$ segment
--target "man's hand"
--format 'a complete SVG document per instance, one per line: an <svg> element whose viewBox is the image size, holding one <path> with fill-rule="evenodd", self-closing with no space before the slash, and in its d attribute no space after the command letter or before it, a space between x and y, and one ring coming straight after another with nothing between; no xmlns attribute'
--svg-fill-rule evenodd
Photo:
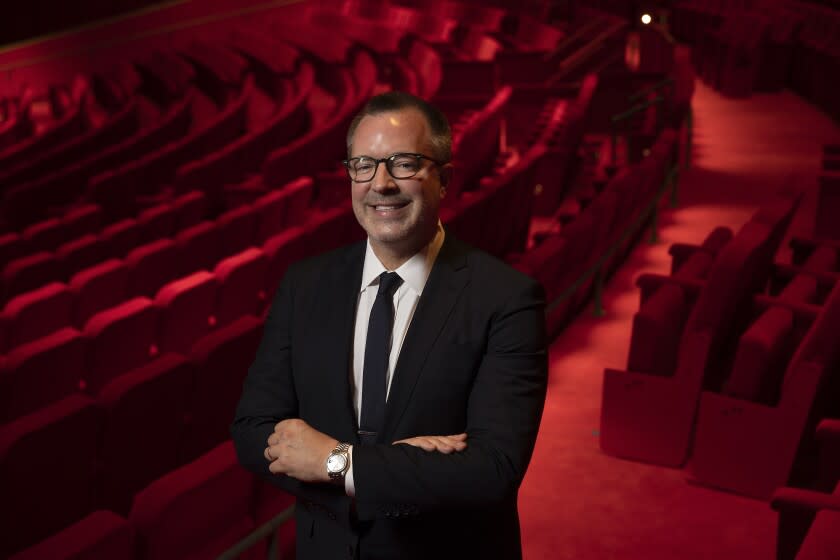
<svg viewBox="0 0 840 560"><path fill-rule="evenodd" d="M406 444L421 448L427 451L437 451L446 454L452 453L454 451L461 451L467 447L466 441L467 437L466 432L461 434L442 436L418 436L396 441L392 444Z"/></svg>
<svg viewBox="0 0 840 560"><path fill-rule="evenodd" d="M330 482L326 469L326 460L332 450L338 443L335 439L314 429L301 419L288 419L278 423L275 427L274 433L268 438L268 446L264 452L266 459L270 461L269 470L275 474L284 474L305 482Z"/></svg>

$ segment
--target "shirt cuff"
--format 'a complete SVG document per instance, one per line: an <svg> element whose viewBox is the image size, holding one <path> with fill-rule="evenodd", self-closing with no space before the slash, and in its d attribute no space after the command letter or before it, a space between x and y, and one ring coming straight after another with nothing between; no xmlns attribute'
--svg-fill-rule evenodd
<svg viewBox="0 0 840 560"><path fill-rule="evenodd" d="M353 474L353 463L352 459L353 451L353 446L350 446L348 450L350 466L345 476L344 484L345 488L345 493L351 497L355 497L355 490Z"/></svg>

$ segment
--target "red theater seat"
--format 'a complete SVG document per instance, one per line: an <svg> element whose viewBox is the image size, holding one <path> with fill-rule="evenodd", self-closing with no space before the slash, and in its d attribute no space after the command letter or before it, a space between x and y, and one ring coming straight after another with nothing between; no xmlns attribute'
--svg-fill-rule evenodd
<svg viewBox="0 0 840 560"><path fill-rule="evenodd" d="M55 252L57 258L60 262L63 271L62 278L68 278L77 272L99 263L103 261L109 254L107 245L101 241L96 235L91 234L87 234L59 246Z"/></svg>
<svg viewBox="0 0 840 560"><path fill-rule="evenodd" d="M638 312L633 317L632 331L627 366L630 371L662 376L671 376L675 371L677 359L677 350L689 309L684 290L678 286L668 285L662 287L640 305Z"/></svg>
<svg viewBox="0 0 840 560"><path fill-rule="evenodd" d="M0 428L0 495L4 496L0 504L0 516L4 521L4 529L0 534L0 555L6 556L32 545L82 518L93 510L93 479L99 432L101 425L101 414L91 398L81 395L73 395L21 418Z"/></svg>
<svg viewBox="0 0 840 560"><path fill-rule="evenodd" d="M214 316L217 294L217 282L213 272L199 271L169 283L160 289L155 298L155 304L159 309L159 317L158 345L161 351L187 353L195 342L210 331L215 325L216 320Z"/></svg>
<svg viewBox="0 0 840 560"><path fill-rule="evenodd" d="M51 251L61 243L68 239L65 225L59 218L50 218L45 220L38 222L24 229L21 235L27 241L31 251Z"/></svg>
<svg viewBox="0 0 840 560"><path fill-rule="evenodd" d="M718 256L706 282L676 280L671 277L663 277L661 282L675 284L700 295L688 318L679 346L676 371L673 376L663 377L632 371L605 369L601 415L601 447L607 454L664 465L677 466L682 464L688 456L698 402L704 384L715 384L723 371L724 343L732 336L735 326L743 324L755 290L765 282L773 255L769 244L775 230L757 222L748 222Z"/></svg>
<svg viewBox="0 0 840 560"><path fill-rule="evenodd" d="M106 383L115 377L145 364L158 354L157 340L158 320L158 310L148 298L138 297L96 314L85 324L84 333L90 342L89 361L87 384L88 391L96 392Z"/></svg>
<svg viewBox="0 0 840 560"><path fill-rule="evenodd" d="M98 396L98 402L105 412L105 425L100 442L99 458L101 469L97 482L100 505L127 515L134 494L159 477L178 466L178 450L183 429L185 407L192 389L194 370L192 365L184 356L168 353L104 385Z"/></svg>
<svg viewBox="0 0 840 560"><path fill-rule="evenodd" d="M70 289L74 294L74 324L79 327L83 326L91 316L108 308L115 306L124 300L128 294L128 281L129 271L123 262L118 259L110 259L81 271L72 276L69 283Z"/></svg>
<svg viewBox="0 0 840 560"><path fill-rule="evenodd" d="M129 294L141 296L152 296L165 284L178 274L181 270L181 253L178 246L171 239L159 239L132 250L125 258L125 262L130 272L129 279Z"/></svg>
<svg viewBox="0 0 840 560"><path fill-rule="evenodd" d="M214 270L219 285L215 316L218 327L225 326L244 314L257 315L261 312L266 300L265 281L268 268L268 261L266 255L262 249L252 247L238 254L220 261Z"/></svg>
<svg viewBox="0 0 840 560"><path fill-rule="evenodd" d="M5 361L0 364L0 422L15 419L84 389L83 379L86 377L87 341L77 329L63 328L50 335L16 348L8 354Z"/></svg>
<svg viewBox="0 0 840 560"><path fill-rule="evenodd" d="M181 255L181 270L186 273L206 269L212 269L222 254L220 247L222 240L220 228L214 221L204 221L180 231L174 239Z"/></svg>
<svg viewBox="0 0 840 560"><path fill-rule="evenodd" d="M257 211L250 205L244 205L219 215L217 222L221 237L218 254L222 257L227 257L238 253L252 245L255 239L257 230Z"/></svg>
<svg viewBox="0 0 840 560"><path fill-rule="evenodd" d="M193 461L155 481L135 496L129 519L137 531L137 560L196 560L216 557L254 530L255 526L250 514L253 485L253 477L238 464L232 444L227 441ZM245 554L249 558L258 558L258 547Z"/></svg>
<svg viewBox="0 0 840 560"><path fill-rule="evenodd" d="M89 233L95 233L99 231L102 225L104 217L102 210L98 205L92 204L85 204L75 207L69 210L62 219L66 233L66 239L73 239Z"/></svg>
<svg viewBox="0 0 840 560"><path fill-rule="evenodd" d="M107 245L109 255L118 258L123 258L132 250L141 244L145 239L145 225L132 218L126 218L113 223L106 227L101 231L100 236L101 240Z"/></svg>
<svg viewBox="0 0 840 560"><path fill-rule="evenodd" d="M288 227L301 224L306 220L306 213L312 200L313 182L310 177L302 177L298 179L264 195L254 201L253 206L258 215L259 222L256 242L261 243Z"/></svg>
<svg viewBox="0 0 840 560"><path fill-rule="evenodd" d="M828 412L826 400L818 398L820 389L826 387L840 363L836 334L840 325L840 283L837 283L822 308L804 307L796 315L811 315L816 312L816 317L784 370L778 400L769 404L706 391L701 396L693 455L688 468L696 481L767 500L776 488L787 485L803 437L813 432L815 422ZM790 349L767 346L768 355L762 358L773 367L777 365L771 361L784 359L780 354ZM763 384L774 382L772 368L756 383ZM752 377L762 375L760 371L752 373ZM772 331L767 337L772 341ZM734 417L731 410L738 410Z"/></svg>
<svg viewBox="0 0 840 560"><path fill-rule="evenodd" d="M28 240L13 232L8 232L0 234L0 263L6 263L25 255L31 251Z"/></svg>
<svg viewBox="0 0 840 560"><path fill-rule="evenodd" d="M228 438L229 428L245 376L254 358L262 330L262 321L252 316L244 316L238 320L209 334L195 344L191 353L196 369L196 378L192 398L189 404L189 420L183 440L181 456L183 460L190 460L212 448Z"/></svg>
<svg viewBox="0 0 840 560"><path fill-rule="evenodd" d="M53 282L39 288L17 296L8 302L2 313L9 326L6 342L6 348L11 349L17 346L34 340L49 334L61 328L71 326L73 322L74 295L64 283Z"/></svg>
<svg viewBox="0 0 840 560"><path fill-rule="evenodd" d="M199 191L192 191L181 195L176 198L171 202L171 206L176 210L177 215L175 227L175 231L181 231L202 221L207 216L207 207L208 203L205 194Z"/></svg>
<svg viewBox="0 0 840 560"><path fill-rule="evenodd" d="M304 229L300 227L292 227L266 241L263 247L268 263L267 275L265 281L266 300L263 305L269 305L288 266L294 262L304 257L310 249L307 245L307 238L304 234Z"/></svg>
<svg viewBox="0 0 840 560"><path fill-rule="evenodd" d="M144 210L137 215L137 221L143 225L144 239L154 240L171 237L175 232L176 222L178 218L179 208L166 203L162 203Z"/></svg>
<svg viewBox="0 0 840 560"><path fill-rule="evenodd" d="M133 554L134 531L126 519L111 511L99 510L90 514L79 521L42 541L12 556L9 560L87 560L131 558Z"/></svg>
<svg viewBox="0 0 840 560"><path fill-rule="evenodd" d="M39 288L52 281L61 278L60 264L52 253L41 251L17 259L8 263L2 271L2 279L5 299L9 299L17 295Z"/></svg>

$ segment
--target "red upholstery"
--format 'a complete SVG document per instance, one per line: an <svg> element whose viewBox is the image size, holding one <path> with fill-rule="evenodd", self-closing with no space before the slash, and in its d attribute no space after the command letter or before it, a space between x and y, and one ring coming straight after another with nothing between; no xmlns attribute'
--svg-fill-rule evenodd
<svg viewBox="0 0 840 560"><path fill-rule="evenodd" d="M122 258L141 243L144 238L145 226L133 218L125 218L106 227L101 231L100 236L102 240L108 247L109 254L118 258Z"/></svg>
<svg viewBox="0 0 840 560"><path fill-rule="evenodd" d="M6 348L11 349L22 344L29 342L51 333L63 327L67 327L73 325L73 311L74 299L72 293L64 283L53 282L39 288L20 295L9 301L2 313L10 326L6 342Z"/></svg>
<svg viewBox="0 0 840 560"><path fill-rule="evenodd" d="M718 487L728 488L748 495L767 499L776 488L786 484L790 476L796 454L802 443L803 434L813 434L816 420L826 413L825 405L816 396L840 362L840 348L836 343L836 334L840 324L840 284L835 286L786 368L778 402L770 406L710 392L703 393L700 405L693 458L689 466L692 474L698 481ZM737 417L732 417L729 410L739 410Z"/></svg>
<svg viewBox="0 0 840 560"><path fill-rule="evenodd" d="M266 241L263 247L268 263L267 274L265 282L266 301L265 305L269 304L279 286L283 276L288 266L306 255L309 248L307 244L307 238L304 234L304 229L300 227L292 227L274 236Z"/></svg>
<svg viewBox="0 0 840 560"><path fill-rule="evenodd" d="M0 262L4 263L9 262L23 256L31 251L28 240L16 233L12 232L8 232L0 234Z"/></svg>
<svg viewBox="0 0 840 560"><path fill-rule="evenodd" d="M228 324L243 314L259 314L266 303L267 295L265 289L265 283L268 267L268 260L265 253L262 249L253 247L221 261L213 270L218 282L218 296L215 313L216 321L218 327Z"/></svg>
<svg viewBox="0 0 840 560"><path fill-rule="evenodd" d="M262 329L262 322L255 317L245 316L238 320L209 334L195 344L191 353L196 365L196 384L189 407L190 416L182 446L182 459L189 460L203 453L227 439L230 425L244 378L256 352Z"/></svg>
<svg viewBox="0 0 840 560"><path fill-rule="evenodd" d="M143 225L144 239L151 241L163 238L171 237L174 233L179 211L178 207L169 204L163 203L144 210L137 215L137 221Z"/></svg>
<svg viewBox="0 0 840 560"><path fill-rule="evenodd" d="M633 317L632 331L627 366L630 371L662 376L674 375L677 359L677 351L689 309L684 290L674 285L666 285L658 290L640 305L638 312Z"/></svg>
<svg viewBox="0 0 840 560"><path fill-rule="evenodd" d="M77 272L101 262L107 257L108 251L107 244L103 243L95 234L87 234L59 246L55 251L56 257L60 261L62 271L61 278L68 278Z"/></svg>
<svg viewBox="0 0 840 560"><path fill-rule="evenodd" d="M136 248L126 256L125 263L129 270L129 293L140 296L151 296L181 271L181 253L178 246L171 239L160 239Z"/></svg>
<svg viewBox="0 0 840 560"><path fill-rule="evenodd" d="M128 278L129 272L123 261L116 259L109 259L77 273L70 279L69 286L75 297L74 306L74 319L73 324L80 327L84 325L92 315L109 308L115 306L124 300L128 293Z"/></svg>
<svg viewBox="0 0 840 560"><path fill-rule="evenodd" d="M28 242L31 251L50 251L68 238L66 232L66 227L59 218L50 218L45 220L38 222L24 229L21 234L24 239Z"/></svg>
<svg viewBox="0 0 840 560"><path fill-rule="evenodd" d="M181 231L202 221L207 214L207 207L208 203L204 194L199 191L191 191L176 198L171 202L171 206L176 209L177 217L175 227L175 231Z"/></svg>
<svg viewBox="0 0 840 560"><path fill-rule="evenodd" d="M87 374L87 341L76 329L64 328L36 341L18 347L10 353L0 367L0 421L15 419L85 388L84 380Z"/></svg>
<svg viewBox="0 0 840 560"><path fill-rule="evenodd" d="M793 314L789 309L773 308L762 314L745 333L741 336L732 371L725 385L724 393L735 397L758 402L772 403L774 394L778 389L785 366L792 352L793 326Z"/></svg>
<svg viewBox="0 0 840 560"><path fill-rule="evenodd" d="M92 204L84 204L73 208L66 213L62 219L62 221L65 227L66 239L73 239L89 233L94 233L100 230L103 220L103 214L102 210L98 205Z"/></svg>
<svg viewBox="0 0 840 560"><path fill-rule="evenodd" d="M158 354L157 340L158 311L151 300L142 297L129 300L119 305L96 314L85 325L84 334L90 341L90 351L87 384L88 390L96 392L107 382L121 374L141 366Z"/></svg>
<svg viewBox="0 0 840 560"><path fill-rule="evenodd" d="M194 560L215 557L254 530L254 523L250 516L253 482L252 476L239 466L231 442L225 442L192 462L156 480L135 496L129 519L137 531L137 559L172 560Z"/></svg>
<svg viewBox="0 0 840 560"><path fill-rule="evenodd" d="M170 353L156 359L111 381L102 388L97 400L105 412L105 425L100 442L99 459L102 468L97 483L99 504L125 514L129 510L134 494L158 477L178 466L178 450L182 434L185 411L194 379L194 369L191 362L179 355Z"/></svg>
<svg viewBox="0 0 840 560"><path fill-rule="evenodd" d="M243 205L238 208L228 211L219 216L217 220L221 238L218 254L222 257L230 256L238 253L252 245L256 237L257 219L257 211L251 205Z"/></svg>
<svg viewBox="0 0 840 560"><path fill-rule="evenodd" d="M9 560L40 560L48 558L55 560L96 560L108 558L130 558L133 553L134 531L127 520L111 511L97 510L75 523L58 532L46 539L12 556Z"/></svg>
<svg viewBox="0 0 840 560"><path fill-rule="evenodd" d="M724 371L720 363L724 357L723 348L736 325L742 324L756 286L764 282L773 255L768 244L774 230L752 221L754 227L744 228L721 250L689 316L679 345L676 373L670 377L660 377L633 371L605 370L601 415L601 448L609 454L666 465L678 466L684 462L688 455L698 402L702 387Z"/></svg>
<svg viewBox="0 0 840 560"><path fill-rule="evenodd" d="M178 247L181 258L181 270L187 273L200 270L213 268L220 255L219 247L222 241L220 229L214 221L203 221L179 232L175 237L175 242Z"/></svg>
<svg viewBox="0 0 840 560"><path fill-rule="evenodd" d="M213 272L199 271L164 285L156 295L155 304L160 309L159 316L158 346L161 351L186 353L197 340L209 332L215 324L214 314L217 296L217 282Z"/></svg>
<svg viewBox="0 0 840 560"><path fill-rule="evenodd" d="M102 415L89 397L74 395L0 428L0 493L4 497L0 504L0 511L5 527L0 536L0 554L5 556L31 545L87 515L92 509L94 465Z"/></svg>
<svg viewBox="0 0 840 560"><path fill-rule="evenodd" d="M52 253L41 251L17 259L8 263L2 271L2 280L5 299L9 299L17 295L39 288L45 284L61 277L60 264Z"/></svg>

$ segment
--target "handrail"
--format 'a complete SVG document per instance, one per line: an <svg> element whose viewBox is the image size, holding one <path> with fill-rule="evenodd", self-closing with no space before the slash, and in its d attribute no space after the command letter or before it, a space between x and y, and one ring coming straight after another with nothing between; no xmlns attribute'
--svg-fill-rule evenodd
<svg viewBox="0 0 840 560"><path fill-rule="evenodd" d="M277 557L276 529L291 518L294 512L295 505L293 504L280 513L256 529L244 538L226 550L216 558L219 560L234 560L247 550L258 543L262 540L268 537L272 539L269 546L268 558L272 559Z"/></svg>
<svg viewBox="0 0 840 560"><path fill-rule="evenodd" d="M658 96L643 103L638 104L623 112L613 115L610 120L611 124L611 162L609 168L614 172L617 168L617 151L618 137L617 124L646 109L655 104L662 103L666 99L662 96Z"/></svg>
<svg viewBox="0 0 840 560"><path fill-rule="evenodd" d="M604 313L602 297L604 278L601 270L603 266L632 234L636 233L645 221L652 217L651 232L649 240L651 244L657 241L656 229L657 225L657 209L663 195L671 188L672 192L672 200L676 200L675 192L679 173L679 165L675 163L668 171L662 185L655 196L645 207L636 219L613 244L609 246L593 265L582 273L573 283L547 305L546 310L547 314L559 307L575 293L582 284L597 274L594 296L594 314L601 317Z"/></svg>
<svg viewBox="0 0 840 560"><path fill-rule="evenodd" d="M665 86L674 84L674 76L669 76L664 79L629 96L628 99L629 102L635 102L636 100L645 96L648 94L658 90Z"/></svg>
<svg viewBox="0 0 840 560"><path fill-rule="evenodd" d="M662 96L658 96L643 103L638 104L623 112L616 114L611 117L611 122L615 124L630 117L655 104L663 102L665 98Z"/></svg>

